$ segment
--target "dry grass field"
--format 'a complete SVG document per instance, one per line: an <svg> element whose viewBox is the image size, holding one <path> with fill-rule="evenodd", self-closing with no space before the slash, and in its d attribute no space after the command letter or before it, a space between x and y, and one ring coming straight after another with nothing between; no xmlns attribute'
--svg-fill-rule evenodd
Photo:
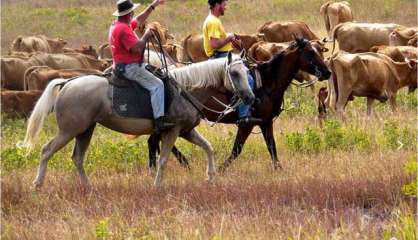
<svg viewBox="0 0 418 240"><path fill-rule="evenodd" d="M148 154L145 136L131 141L123 135L98 126L95 131L85 164L92 186L91 192L82 192L71 158L72 142L50 160L44 186L40 191L33 190L30 185L36 173L41 145L47 142L57 131L53 113L47 120L35 151L26 157L24 150L16 148L16 143L23 140L26 126L24 120L1 115L1 239L244 239L416 239L416 195L410 195L410 182L416 182L416 154L418 97L403 90L398 97L399 111L392 113L387 104L375 104L376 116L367 119L364 99L359 98L347 105L347 122L341 123L332 115L321 130L317 122L314 95L310 90L294 88L286 94L285 110L275 122L274 127L279 157L284 170L272 171L270 158L262 136L257 127L247 142L243 152L224 175L216 175L216 180L212 185L205 181L206 158L202 150L181 140L177 141L178 146L190 160L191 170L182 169L174 157L169 159L163 189L155 189L152 185L154 175L146 170ZM18 1L2 0L1 5L1 51L4 56L12 40L19 35L45 34L54 37L63 37L74 47L87 43L97 46L105 41L114 8L114 1L108 0L22 0ZM252 33L263 23L270 20L304 20L321 38L327 35L318 11L324 0L278 0L265 1L245 0L229 0L224 24L229 31ZM200 32L200 26L207 13L206 0L168 0L165 5L157 10L151 19L159 21L166 25L179 41L190 32ZM380 0L358 1L351 2L355 19L360 22L393 22L411 26L417 26L416 0ZM218 125L211 127L204 121L197 129L214 145L217 166L229 155L234 139L236 126ZM327 84L319 83L316 89Z"/></svg>

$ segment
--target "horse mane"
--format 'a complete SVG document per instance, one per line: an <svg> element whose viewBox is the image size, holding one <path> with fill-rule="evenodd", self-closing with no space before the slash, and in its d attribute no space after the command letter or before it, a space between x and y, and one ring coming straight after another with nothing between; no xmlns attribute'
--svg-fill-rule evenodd
<svg viewBox="0 0 418 240"><path fill-rule="evenodd" d="M222 58L218 59L210 60L193 64L187 66L174 69L170 71L170 73L176 81L186 87L186 89L190 90L202 88L208 88L212 87L214 88L218 88L224 85L225 71L225 67L227 58Z"/></svg>

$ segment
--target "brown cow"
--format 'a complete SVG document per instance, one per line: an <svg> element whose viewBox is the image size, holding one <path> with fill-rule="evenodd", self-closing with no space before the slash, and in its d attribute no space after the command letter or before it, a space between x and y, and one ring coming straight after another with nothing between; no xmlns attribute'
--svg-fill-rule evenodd
<svg viewBox="0 0 418 240"><path fill-rule="evenodd" d="M47 66L33 66L26 70L24 77L25 83L25 90L39 90L43 91L47 85L50 81L57 78L61 78L65 79L79 76L84 75L100 75L104 74L101 71L93 69L61 69L59 70L53 69Z"/></svg>
<svg viewBox="0 0 418 240"><path fill-rule="evenodd" d="M60 38L56 38L52 39L47 37L43 35L38 35L36 36L29 36L27 37L19 36L13 41L11 46L10 51L33 52L37 51L41 52L54 53L59 53L63 52L63 48L67 43L66 41Z"/></svg>
<svg viewBox="0 0 418 240"><path fill-rule="evenodd" d="M393 111L396 111L396 95L398 90L403 87L407 86L411 88L416 88L417 84L417 79L416 70L417 72L416 60L410 60L404 63L395 62L391 59L383 54L371 53L365 53L353 54L341 52L331 59L330 66L333 73L332 81L328 81L330 85L331 105L337 112L340 117L343 118L345 106L350 95L355 96L362 96L367 97L367 114L371 116L373 99L377 99L382 102L389 100Z"/></svg>
<svg viewBox="0 0 418 240"><path fill-rule="evenodd" d="M393 60L399 62L404 62L405 58L416 59L417 59L417 56L418 50L416 47L406 46L375 46L370 49L370 52L376 52L382 54L383 54L389 57Z"/></svg>
<svg viewBox="0 0 418 240"><path fill-rule="evenodd" d="M306 23L299 21L277 22L271 21L267 22L258 28L258 32L264 34L265 41L272 42L286 42L294 40L294 35L310 40L315 40L319 39L310 29Z"/></svg>
<svg viewBox="0 0 418 240"><path fill-rule="evenodd" d="M327 32L329 37L331 37L332 31L336 25L337 26L340 23L348 22L352 22L353 20L353 15L349 3L345 1L341 2L333 2L329 1L321 6L320 10L320 14L324 19L325 24Z"/></svg>
<svg viewBox="0 0 418 240"><path fill-rule="evenodd" d="M408 45L417 47L416 46L418 28L400 28L392 31L389 36L389 45L392 46L406 46Z"/></svg>
<svg viewBox="0 0 418 240"><path fill-rule="evenodd" d="M31 112L33 109L37 101L40 97L42 95L42 91L12 91L6 90L8 91L1 91L1 111L5 113L11 114L13 116L20 116L29 117Z"/></svg>
<svg viewBox="0 0 418 240"><path fill-rule="evenodd" d="M77 49L69 48L63 48L63 52L66 53L79 53L83 54L88 55L95 58L96 59L98 59L98 55L96 50L93 46L89 45L83 45L82 47Z"/></svg>
<svg viewBox="0 0 418 240"><path fill-rule="evenodd" d="M169 40L174 40L174 36L169 33L166 27L164 27L161 23L157 22L152 22L150 23L146 23L138 24L137 28L135 29L135 33L140 37L145 33L145 29L148 28L155 30L158 34L159 38L160 36L161 44L163 45L167 44ZM152 38L152 42L156 43L157 42L153 39Z"/></svg>
<svg viewBox="0 0 418 240"><path fill-rule="evenodd" d="M400 25L394 24L363 23L346 22L339 24L334 28L332 36L334 40L333 48L332 53L334 52L335 44L335 40L338 40L339 45L339 49L347 52L354 53L367 52L372 47L378 45L389 45L389 34L395 29L400 27Z"/></svg>
<svg viewBox="0 0 418 240"><path fill-rule="evenodd" d="M98 60L80 53L62 54L52 54L44 53L35 55L27 59L17 58L0 58L1 66L1 87L12 90L24 90L24 74L27 69L32 66L48 66L55 69L67 69L78 68L104 70L111 65L107 62L102 60Z"/></svg>
<svg viewBox="0 0 418 240"><path fill-rule="evenodd" d="M182 42L182 47L183 49L181 58L183 62L199 62L207 60L208 58L204 50L203 43L203 34L189 34ZM241 47L246 50L250 49L252 45L264 39L264 34L236 34L237 38L241 41L242 45Z"/></svg>

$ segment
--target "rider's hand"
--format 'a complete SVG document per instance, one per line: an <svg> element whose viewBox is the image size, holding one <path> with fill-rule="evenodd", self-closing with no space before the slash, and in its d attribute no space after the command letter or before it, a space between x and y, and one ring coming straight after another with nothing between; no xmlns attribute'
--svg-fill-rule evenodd
<svg viewBox="0 0 418 240"><path fill-rule="evenodd" d="M233 38L231 42L234 48L237 49L241 50L242 46L242 41L240 39L236 38Z"/></svg>
<svg viewBox="0 0 418 240"><path fill-rule="evenodd" d="M236 37L234 33L227 33L226 40L227 38L227 42L230 42L236 38L234 37Z"/></svg>

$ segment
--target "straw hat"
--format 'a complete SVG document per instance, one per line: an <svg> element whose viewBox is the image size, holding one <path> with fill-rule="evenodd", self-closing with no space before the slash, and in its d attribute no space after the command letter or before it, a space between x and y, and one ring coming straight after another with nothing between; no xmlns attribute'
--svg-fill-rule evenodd
<svg viewBox="0 0 418 240"><path fill-rule="evenodd" d="M141 4L135 4L130 0L118 0L117 5L118 10L113 13L113 16L123 16L128 14L140 5Z"/></svg>

